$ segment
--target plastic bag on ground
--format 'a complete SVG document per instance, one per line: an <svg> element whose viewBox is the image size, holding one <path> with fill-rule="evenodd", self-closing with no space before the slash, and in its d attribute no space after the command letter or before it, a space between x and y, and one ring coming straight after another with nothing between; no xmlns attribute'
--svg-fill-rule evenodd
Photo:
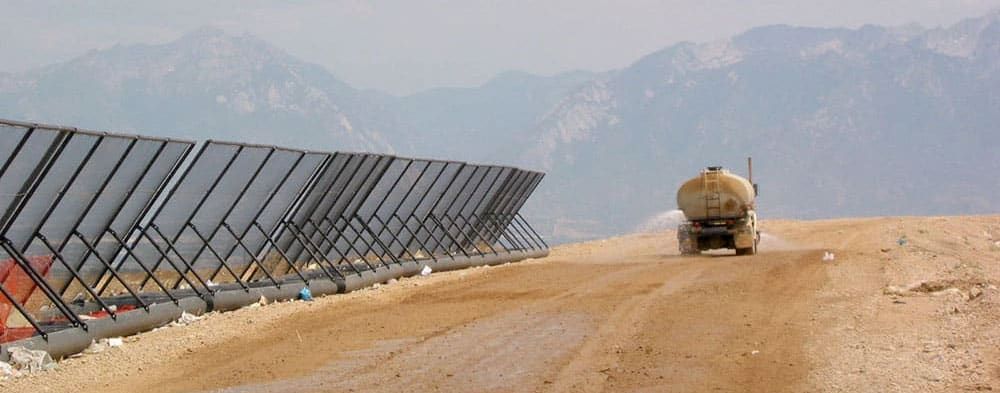
<svg viewBox="0 0 1000 393"><path fill-rule="evenodd" d="M53 360L47 352L39 350L31 350L21 347L8 348L11 363L19 370L26 370L30 372L42 371L51 369L55 367Z"/></svg>
<svg viewBox="0 0 1000 393"><path fill-rule="evenodd" d="M427 276L431 274L432 273L432 269L429 266L425 265L421 271L421 273L420 271L421 276Z"/></svg>
<svg viewBox="0 0 1000 393"><path fill-rule="evenodd" d="M109 338L107 342L108 346L108 347L113 348L122 346L124 343L123 338L119 337L115 337L117 338Z"/></svg>
<svg viewBox="0 0 1000 393"><path fill-rule="evenodd" d="M834 253L830 252L825 252L823 258L822 256L822 261L827 262L833 261L835 260L835 256Z"/></svg>
<svg viewBox="0 0 1000 393"><path fill-rule="evenodd" d="M175 326L185 326L200 320L205 317L200 317L186 312L182 312L181 317L170 325Z"/></svg>
<svg viewBox="0 0 1000 393"><path fill-rule="evenodd" d="M10 378L17 378L21 374L9 364L4 362L0 361L0 381Z"/></svg>
<svg viewBox="0 0 1000 393"><path fill-rule="evenodd" d="M300 300L307 301L312 301L313 299L312 295L311 294L311 290L307 287L303 287L300 291L298 296Z"/></svg>

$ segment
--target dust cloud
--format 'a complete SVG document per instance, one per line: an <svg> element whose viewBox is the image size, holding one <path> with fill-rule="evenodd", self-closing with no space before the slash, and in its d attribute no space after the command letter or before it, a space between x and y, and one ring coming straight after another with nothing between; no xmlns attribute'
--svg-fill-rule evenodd
<svg viewBox="0 0 1000 393"><path fill-rule="evenodd" d="M658 232L666 230L675 230L677 226L687 220L682 211L678 210L670 210L668 211L660 212L648 218L635 228L635 232L640 233L649 233Z"/></svg>
<svg viewBox="0 0 1000 393"><path fill-rule="evenodd" d="M762 231L760 234L760 242L758 246L760 249L773 250L771 251L792 250L802 249L802 248L790 242L775 235Z"/></svg>

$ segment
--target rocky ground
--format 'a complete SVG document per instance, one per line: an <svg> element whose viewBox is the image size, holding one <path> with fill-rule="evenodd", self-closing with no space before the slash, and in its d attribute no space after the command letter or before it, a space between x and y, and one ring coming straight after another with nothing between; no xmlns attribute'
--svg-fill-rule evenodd
<svg viewBox="0 0 1000 393"><path fill-rule="evenodd" d="M1000 391L1000 216L984 217L881 218L816 221L765 221L761 255L742 257L722 255L679 257L673 232L634 235L555 248L549 258L489 268L479 268L407 279L346 295L254 307L207 317L188 326L166 328L124 339L124 345L64 360L55 369L0 383L3 392L142 392L511 391L570 392L635 391L832 391Z"/></svg>

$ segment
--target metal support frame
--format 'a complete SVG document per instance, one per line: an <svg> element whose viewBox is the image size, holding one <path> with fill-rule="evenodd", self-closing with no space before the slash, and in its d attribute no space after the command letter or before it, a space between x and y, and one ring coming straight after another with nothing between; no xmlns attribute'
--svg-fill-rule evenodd
<svg viewBox="0 0 1000 393"><path fill-rule="evenodd" d="M245 291L249 292L249 288L232 269L227 262L223 259L209 242L209 240L204 237L194 224L190 223L190 222L185 225L191 229L196 236L218 261L220 263L220 267L209 277L208 281L213 281L219 273L223 267ZM195 261L197 258L193 258ZM186 275L187 272L183 273Z"/></svg>
<svg viewBox="0 0 1000 393"><path fill-rule="evenodd" d="M476 177L476 172L481 168L485 168L486 170L483 175L479 177L468 196L463 201L459 207L457 213L463 212L473 198L478 192L484 181L495 167L478 167L466 182L466 186L469 180ZM440 226L444 227L445 231L452 240L452 243L444 247L445 252L452 252L448 249L456 245L461 250L465 250L461 243L451 234L455 223L450 222L448 226L444 226L439 220L436 220ZM443 216L449 218L452 214L452 208L459 199L457 196L444 211ZM459 227L459 233L464 235L468 240L468 234L466 234L463 228ZM465 191L465 184L459 191L459 196ZM497 176L501 175L498 172Z"/></svg>
<svg viewBox="0 0 1000 393"><path fill-rule="evenodd" d="M56 250L48 240L43 236L39 235L38 237L49 251L53 253L53 258L58 260L62 264L63 264L77 282L82 285L94 301L100 305L100 307L106 311L112 319L117 319L116 310L111 308L103 301L98 293L85 282L78 272L74 270Z"/></svg>
<svg viewBox="0 0 1000 393"><path fill-rule="evenodd" d="M431 214L430 218L440 227L444 227L443 223L435 216ZM454 238L451 234L447 229L445 232L448 237L452 240L453 244L458 244L459 240ZM471 257L469 254L464 247L459 247L458 249L461 253L467 257ZM468 235L463 231L458 232L468 240L471 241L468 237ZM484 254L477 247L476 251L480 257L484 257ZM446 253L454 256L454 252L450 251L446 249Z"/></svg>
<svg viewBox="0 0 1000 393"><path fill-rule="evenodd" d="M478 177L477 188L489 171L489 167L479 166L474 166L469 176L457 190L455 194L447 204L444 209L444 214L448 213L462 197L468 185L471 184L472 179L477 178L480 169L487 169L483 175ZM451 245L457 244L456 239L451 234L450 228L444 227L439 221L435 221L435 225L437 225L452 242ZM444 198L444 193L429 211L422 223L425 223L427 219L435 215L438 207ZM439 248L443 246L446 248L443 239L435 244L431 251L432 255ZM465 198L463 204L467 202L475 192L475 187L472 192ZM430 232L428 237L433 236L433 232ZM449 254L452 258L454 256Z"/></svg>
<svg viewBox="0 0 1000 393"><path fill-rule="evenodd" d="M414 217L411 214L405 222L398 215L394 214L391 218L393 218L400 222L401 226L401 230L405 230L410 236L410 240L405 244L400 243L403 247L403 251L396 257L402 257L402 253L409 253L414 260L419 259L414 255L410 253L409 248L414 238L416 238L416 233L409 228L409 219ZM418 239L418 244L423 250L428 251L426 244ZM417 221L418 226L418 231L425 226L421 222ZM437 258L432 254L427 255L435 262L437 262Z"/></svg>
<svg viewBox="0 0 1000 393"><path fill-rule="evenodd" d="M352 214L348 220L348 224L353 228L353 220L356 218L360 220L363 225L363 229L370 229L369 226L373 217L378 215L383 205L393 193L395 189L406 174L410 167L415 161L413 160L407 160L405 165L396 178L372 211L372 215L366 219L361 219L356 213ZM381 247L380 234L376 235L374 231L366 230L369 235L373 237L373 243L378 243ZM350 241L355 242L363 237L362 232L356 231L358 236ZM392 254L391 249L383 246L384 252ZM398 262L393 254L393 262ZM380 261L385 263L383 259L379 257ZM369 248L368 252L375 251ZM427 170L425 165L424 170ZM362 204L359 209L364 205Z"/></svg>
<svg viewBox="0 0 1000 393"><path fill-rule="evenodd" d="M80 327L87 329L86 325L67 305L36 270L31 266L30 262L14 245L7 237L0 239L0 246L29 277L50 301L71 324L74 327ZM17 300L12 298L12 303L17 303Z"/></svg>
<svg viewBox="0 0 1000 393"><path fill-rule="evenodd" d="M270 243L275 251L277 251L283 259L295 273L307 286L309 282L302 273L292 262L281 248L276 245L274 240L256 221L251 225L256 228L264 236L265 242Z"/></svg>
<svg viewBox="0 0 1000 393"><path fill-rule="evenodd" d="M359 186L358 190L350 195L344 208L337 214L331 217L332 209L340 202L339 198L322 216L321 222L316 226L318 231L328 236L332 232L337 232L330 242L331 246L338 244L347 228L351 226L352 232L357 232L350 223L344 218L345 214L352 216L357 214L390 167L396 158L392 156L379 156L376 160L373 168L373 172L369 172ZM371 246L363 253L355 247L354 241L345 239L350 249L358 253L358 257L365 261L366 265L374 271L374 266L367 261L366 253L371 250ZM329 223L330 227L325 232L319 228L325 223ZM370 181L370 185L364 191L365 185ZM344 226L339 226L339 221L344 221ZM353 180L354 176L348 181L349 185ZM384 260L379 260L384 264Z"/></svg>
<svg viewBox="0 0 1000 393"><path fill-rule="evenodd" d="M223 216L207 238L201 235L194 226L190 219L185 224L185 226L192 228L201 240L203 244L191 259L192 265L196 264L203 252L208 248L220 263L220 267L215 270L209 279L214 280L224 266L231 273L236 281L245 289L249 290L239 277L234 274L232 270L221 256L211 248L210 240L214 238L221 228L221 223L226 222L253 184L277 149L273 147L269 149L267 154L255 170L253 174L240 191L236 199L232 202ZM239 156L243 149L241 146L237 153L227 167L223 172L223 176L230 166ZM206 195L206 198L213 191L220 178ZM183 228L179 232L183 233ZM200 210L200 207L194 211Z"/></svg>
<svg viewBox="0 0 1000 393"><path fill-rule="evenodd" d="M78 232L75 232L75 236L89 249L93 252L98 261L107 268L112 275L144 310L148 311L149 306L129 284L111 267L110 263L97 253L94 245Z"/></svg>
<svg viewBox="0 0 1000 393"><path fill-rule="evenodd" d="M304 242L299 236L300 233L295 225L289 221L290 222L286 222L293 235L302 245L305 250L311 255L318 265L331 280L335 279L331 273L324 266L322 262L327 262L340 279L345 278L343 274L323 255L314 253L309 247L310 244L307 237Z"/></svg>
<svg viewBox="0 0 1000 393"><path fill-rule="evenodd" d="M262 282L279 289L293 276L307 285L315 279L344 280L346 275L412 261L495 255L517 251L548 249L548 244L518 211L544 175L507 167L469 165L461 162L411 159L360 153L316 153L273 146L207 141L193 154L194 142L107 133L0 120L0 125L17 129L20 135L2 148L10 153L0 164L0 180L15 166L17 195L0 208L0 248L41 293L58 313L31 314L36 301L23 302L0 281L0 294L42 338L47 340L50 332L68 326L88 328L66 298L70 293L94 301L91 306L117 321L123 312L112 304L132 303L148 312L156 299L167 299L176 305L186 296L207 297L228 286L213 285L212 280L231 281L246 293ZM69 277L51 282L31 265L39 252L52 259L50 267ZM200 194L187 208L182 204L165 209L188 181L194 181ZM210 174L193 171L202 158L221 162ZM68 194L85 192L84 197L69 202ZM218 214L204 214L208 206L220 206ZM198 266L218 262L203 275ZM54 227L57 215L68 227ZM208 150L220 144L232 149ZM386 176L390 170L400 169L398 175ZM276 253L273 267L269 255ZM316 267L323 272L305 272Z"/></svg>
<svg viewBox="0 0 1000 393"><path fill-rule="evenodd" d="M243 236L238 236L228 223L223 222L222 225L233 238L237 246L241 247L251 258L252 262L265 274L266 278L274 284L276 288L280 289L281 285L266 268L261 260L257 257L256 253L252 252L243 242L243 238L246 234L245 232ZM248 265L239 276L242 280L247 281L248 279L247 274L251 269L253 265Z"/></svg>
<svg viewBox="0 0 1000 393"><path fill-rule="evenodd" d="M465 163L460 163L460 165L426 213L424 213L423 218L417 220L419 227L417 233L411 237L407 243L406 248L410 247L413 241L417 241L432 257L435 254L423 243L433 237L435 242L439 242L432 231L426 229L425 224L428 218L437 208L443 200L448 191L451 190L456 181L463 170L469 166ZM452 204L456 200L465 186L475 173L478 167L476 167L460 188L456 192L455 196L452 200ZM421 240L418 236L421 228L427 230L428 234L428 239ZM414 210L414 213L419 210L420 202Z"/></svg>
<svg viewBox="0 0 1000 393"><path fill-rule="evenodd" d="M497 197L486 207L481 215L477 217L476 225L482 225L488 228L492 226L493 232L506 235L508 241L514 241L517 247L522 250L530 248L535 249L516 229L512 230L506 221L498 221L496 212L503 212L512 207L516 199L532 179L530 172L521 171L508 178Z"/></svg>
<svg viewBox="0 0 1000 393"><path fill-rule="evenodd" d="M387 246L391 248L385 251L391 254L394 260L399 261L402 255L396 255L391 249L394 242L402 246L403 246L402 250L400 254L408 254L412 260L417 260L416 256L412 254L400 240L392 233L390 233L391 239L387 245ZM393 217L397 217L394 213L390 218L388 222L384 221L379 217L377 215L373 216L373 219L377 219L383 230L389 226ZM401 226L406 224L400 220Z"/></svg>
<svg viewBox="0 0 1000 393"><path fill-rule="evenodd" d="M136 260L141 269L148 275L153 278L154 281L157 285L170 300L176 304L180 301L168 290L168 289L161 280L155 277L155 272L153 272L144 266L134 254L132 246L125 243L125 241L113 230L109 228L108 232L123 250L124 249L128 256ZM105 284L97 293L102 293L107 289ZM197 292L192 283L188 280L188 284ZM179 269L170 262L171 265L174 266L175 270L179 273Z"/></svg>
<svg viewBox="0 0 1000 393"><path fill-rule="evenodd" d="M398 255L400 258L404 252L409 254L416 260L415 256L409 252L409 248L416 235L409 227L410 219L412 219L432 190L433 190L444 173L453 162L447 162L431 161L425 168L425 172L433 163L442 163L441 169L435 174L433 179L420 196L405 220L400 217L398 213L403 204L402 201L395 209L389 219L390 221L394 218L400 222L401 228L391 235L395 238L399 236L404 229L409 233L409 238L406 244L399 242L402 247L402 251ZM423 171L420 178L414 181L413 187L407 193L403 201L407 199L422 177ZM425 249L422 241L418 243ZM436 263L436 258L431 255Z"/></svg>
<svg viewBox="0 0 1000 393"><path fill-rule="evenodd" d="M316 228L318 234L322 236L324 241L330 244L331 248L327 250L327 252L336 251L342 262L340 262L349 264L356 273L361 274L354 262L349 260L348 255L343 253L329 237L328 235L320 230L318 225L316 224L310 219L305 222ZM371 264L359 250L355 248L353 244L347 241L348 248L357 254L373 272L376 268ZM330 223L331 227L335 224L325 216L323 220Z"/></svg>
<svg viewBox="0 0 1000 393"><path fill-rule="evenodd" d="M475 216L484 202L495 198L500 189L498 189L491 194L489 190L493 190L496 185L498 180L502 177L504 170L510 168L503 168L493 179L485 190L483 195L476 203L471 210L470 215ZM456 216L464 218L465 207L461 208L456 215ZM470 219L469 226L473 229L472 233L479 232L475 230L476 227L472 224ZM478 248L478 246L474 244L460 245L463 247L474 246ZM506 182L511 175L508 171L507 176L504 176ZM485 242L491 242L491 239L481 239ZM464 227L460 227L460 230L465 231Z"/></svg>
<svg viewBox="0 0 1000 393"><path fill-rule="evenodd" d="M112 260L120 260L116 265L116 269L120 269L131 252L119 256L127 246L126 241L140 230L139 224L168 183L189 153L193 144L186 147L174 162L167 173L160 181L155 191L146 202L140 212L130 222L124 239L118 239L118 247L112 254ZM102 227L106 229L101 234L105 232L113 232L112 226L130 200L151 170L159 160L163 152L169 144L169 141L163 141L128 191L114 210L112 215L104 220ZM76 267L77 271L82 268L90 256L89 248L81 258ZM70 286L66 285L61 289L60 294L64 296ZM64 245L70 240L72 233L68 233L62 244ZM97 282L103 281L107 272L102 272ZM142 236L137 236L137 241Z"/></svg>

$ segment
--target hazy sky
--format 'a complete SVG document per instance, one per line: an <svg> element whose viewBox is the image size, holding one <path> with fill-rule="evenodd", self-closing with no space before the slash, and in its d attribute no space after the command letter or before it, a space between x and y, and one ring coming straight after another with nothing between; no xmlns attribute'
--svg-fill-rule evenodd
<svg viewBox="0 0 1000 393"><path fill-rule="evenodd" d="M1000 0L853 0L831 1L789 0L632 0L610 1L591 0L491 1L484 0L286 1L229 0L212 2L188 0L157 1L116 0L86 1L0 1L0 51L3 55L0 71L17 71L69 59L92 49L106 48L116 43L164 43L200 26L212 25L234 33L252 33L309 62L321 64L351 85L402 94L438 86L468 86L480 84L498 72L515 69L548 75L573 69L604 70L622 67L651 52L680 41L708 41L728 37L754 26L780 23L811 26L836 26L855 27L865 24L899 25L914 22L927 26L946 25L1000 8Z"/></svg>

